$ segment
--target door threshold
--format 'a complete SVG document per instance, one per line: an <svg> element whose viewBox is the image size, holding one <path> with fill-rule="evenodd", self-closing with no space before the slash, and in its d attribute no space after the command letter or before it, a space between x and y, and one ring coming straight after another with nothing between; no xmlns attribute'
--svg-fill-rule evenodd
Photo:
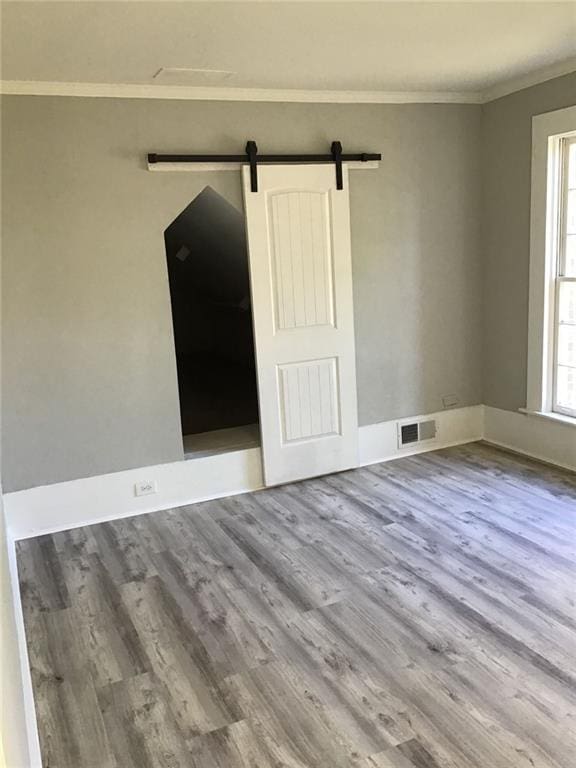
<svg viewBox="0 0 576 768"><path fill-rule="evenodd" d="M260 433L259 424L251 424L242 426L188 435L183 436L185 460L190 460L234 451L245 450L251 448L260 447Z"/></svg>

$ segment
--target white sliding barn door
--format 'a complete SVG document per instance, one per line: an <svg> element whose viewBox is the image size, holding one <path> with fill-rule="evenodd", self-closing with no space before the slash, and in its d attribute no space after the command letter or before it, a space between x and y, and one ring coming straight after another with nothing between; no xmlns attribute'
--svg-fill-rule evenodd
<svg viewBox="0 0 576 768"><path fill-rule="evenodd" d="M243 169L244 194L247 223L264 473L266 485L273 485L341 470L357 465L358 438L348 185L347 167L343 168L344 190L337 190L334 165L271 165L258 167L258 192L251 192L249 166Z"/></svg>

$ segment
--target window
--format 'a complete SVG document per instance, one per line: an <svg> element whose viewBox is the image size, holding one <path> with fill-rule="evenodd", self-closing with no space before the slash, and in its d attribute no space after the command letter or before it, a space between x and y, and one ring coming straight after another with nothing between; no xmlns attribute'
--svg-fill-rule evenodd
<svg viewBox="0 0 576 768"><path fill-rule="evenodd" d="M553 383L553 411L576 417L576 136L561 138L558 144L558 156L559 172L557 176L559 184L557 214L558 219L557 228L558 236L555 250L554 331L554 347L552 379Z"/></svg>
<svg viewBox="0 0 576 768"><path fill-rule="evenodd" d="M576 106L533 117L530 266L527 404L522 410L562 420L576 427Z"/></svg>

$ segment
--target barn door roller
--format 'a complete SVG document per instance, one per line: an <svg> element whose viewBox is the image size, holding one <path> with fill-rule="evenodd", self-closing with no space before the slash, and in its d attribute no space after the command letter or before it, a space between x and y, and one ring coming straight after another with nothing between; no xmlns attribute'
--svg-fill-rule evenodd
<svg viewBox="0 0 576 768"><path fill-rule="evenodd" d="M343 187L342 160L342 144L338 141L333 141L331 147L331 153L335 164L337 189L342 191Z"/></svg>
<svg viewBox="0 0 576 768"><path fill-rule="evenodd" d="M258 192L257 159L257 146L255 141L251 140L246 143L246 152L250 167L251 189L252 192Z"/></svg>
<svg viewBox="0 0 576 768"><path fill-rule="evenodd" d="M343 189L343 179L342 164L346 162L358 162L381 161L381 153L365 153L343 154L341 141L332 141L330 154L324 154L268 155L258 155L258 149L255 141L251 140L246 143L245 155L194 155L176 154L172 155L151 153L147 155L149 164L167 163L248 163L250 167L251 192L258 192L258 177L257 168L258 164L286 164L293 163L316 164L333 163L335 167L337 190Z"/></svg>

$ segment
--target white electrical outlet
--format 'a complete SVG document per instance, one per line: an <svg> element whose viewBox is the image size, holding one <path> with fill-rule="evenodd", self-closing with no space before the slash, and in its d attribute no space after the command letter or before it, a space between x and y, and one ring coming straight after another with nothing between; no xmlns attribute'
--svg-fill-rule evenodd
<svg viewBox="0 0 576 768"><path fill-rule="evenodd" d="M157 482L152 480L150 481L141 481L136 483L134 487L135 495L138 496L148 495L157 493Z"/></svg>

